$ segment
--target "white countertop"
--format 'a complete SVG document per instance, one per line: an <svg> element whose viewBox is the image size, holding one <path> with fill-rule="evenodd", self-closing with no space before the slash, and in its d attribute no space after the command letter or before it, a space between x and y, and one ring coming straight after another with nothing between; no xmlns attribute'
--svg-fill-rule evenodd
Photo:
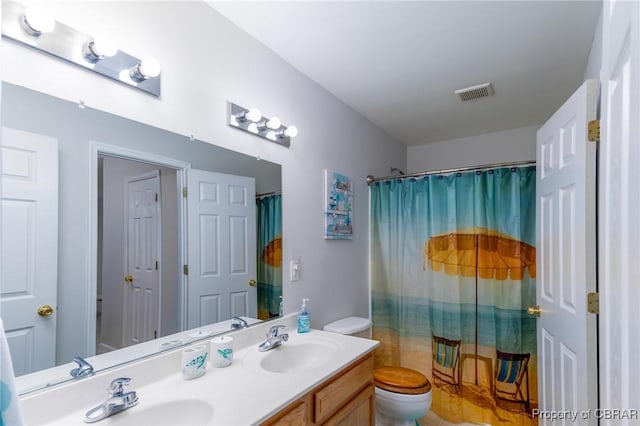
<svg viewBox="0 0 640 426"><path fill-rule="evenodd" d="M26 424L84 425L84 414L90 409L104 401L107 396L105 389L113 378L125 376L133 378L128 390L135 390L139 398L138 405L99 422L98 425L143 424L145 410L155 410L164 405L168 412L164 414L167 425L183 419L178 411L184 407L202 408L199 404L212 409L213 415L201 424L218 425L245 425L261 423L355 360L373 351L378 345L377 341L313 330L305 334L298 334L295 328L295 314L280 319L228 334L234 337L234 360L231 366L223 368L213 368L209 363L206 375L192 380L183 380L179 364L182 349L172 351L48 390L20 398ZM282 345L295 345L307 342L332 342L338 350L333 350L329 360L302 372L290 373L276 373L265 370L258 366L264 356L278 356L278 348L268 352L258 352L257 345L264 340L264 334L269 327L276 324L284 324L291 339Z"/></svg>
<svg viewBox="0 0 640 426"><path fill-rule="evenodd" d="M102 354L87 357L86 360L98 371L129 362L133 360L171 349L172 343L174 347L189 343L203 337L228 332L231 328L232 319L177 333ZM66 382L71 380L70 371L78 366L74 362L70 362L47 369L16 377L16 389L19 395L26 394L32 391ZM240 317L250 324L254 324L262 320L248 317Z"/></svg>

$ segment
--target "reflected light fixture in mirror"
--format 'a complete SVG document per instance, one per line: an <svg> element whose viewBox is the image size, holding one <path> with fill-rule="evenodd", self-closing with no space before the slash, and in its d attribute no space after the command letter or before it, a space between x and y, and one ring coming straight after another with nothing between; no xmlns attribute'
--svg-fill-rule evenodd
<svg viewBox="0 0 640 426"><path fill-rule="evenodd" d="M296 137L298 133L298 129L294 126L285 126L279 117L275 116L270 118L262 116L259 110L254 108L250 109L244 108L234 103L228 102L227 115L228 125L253 134L273 142L289 147L291 138Z"/></svg>
<svg viewBox="0 0 640 426"><path fill-rule="evenodd" d="M155 60L143 59L130 55L118 49L114 42L103 36L94 36L83 33L56 20L44 10L31 6L27 7L20 3L12 1L2 1L2 37L23 44L54 56L155 96L160 96L160 67Z"/></svg>

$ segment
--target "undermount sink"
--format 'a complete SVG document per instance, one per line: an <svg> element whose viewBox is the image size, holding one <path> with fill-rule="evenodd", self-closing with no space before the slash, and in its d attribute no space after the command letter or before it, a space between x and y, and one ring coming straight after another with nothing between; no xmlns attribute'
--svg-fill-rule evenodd
<svg viewBox="0 0 640 426"><path fill-rule="evenodd" d="M280 346L265 352L260 352L256 351L248 356L246 361L250 364L256 365L263 370L275 373L299 373L313 370L326 364L331 362L336 355L340 353L341 347L338 343L329 339L315 337L311 338L296 336L292 336L289 341L284 343Z"/></svg>
<svg viewBox="0 0 640 426"><path fill-rule="evenodd" d="M145 407L141 404L116 414L100 422L101 424L148 426L179 425L206 425L211 421L214 412L212 406L208 403L204 401L196 399L184 399L149 405Z"/></svg>

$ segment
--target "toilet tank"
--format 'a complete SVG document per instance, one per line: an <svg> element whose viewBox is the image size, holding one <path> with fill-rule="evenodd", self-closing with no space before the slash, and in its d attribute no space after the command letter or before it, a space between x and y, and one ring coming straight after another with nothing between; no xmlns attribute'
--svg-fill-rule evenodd
<svg viewBox="0 0 640 426"><path fill-rule="evenodd" d="M322 328L325 331L365 338L371 338L371 329L372 321L366 318L351 316L327 324Z"/></svg>

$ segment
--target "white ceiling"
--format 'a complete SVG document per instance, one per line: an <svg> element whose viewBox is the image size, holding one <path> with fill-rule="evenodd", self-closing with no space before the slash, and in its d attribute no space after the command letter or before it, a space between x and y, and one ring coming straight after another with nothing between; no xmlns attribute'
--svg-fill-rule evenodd
<svg viewBox="0 0 640 426"><path fill-rule="evenodd" d="M450 1L374 1L277 2L209 1L214 8L292 65L396 139L408 146L464 137L543 123L582 82L601 6L599 1ZM491 81L495 89L495 96L463 103L453 94L455 90Z"/></svg>

